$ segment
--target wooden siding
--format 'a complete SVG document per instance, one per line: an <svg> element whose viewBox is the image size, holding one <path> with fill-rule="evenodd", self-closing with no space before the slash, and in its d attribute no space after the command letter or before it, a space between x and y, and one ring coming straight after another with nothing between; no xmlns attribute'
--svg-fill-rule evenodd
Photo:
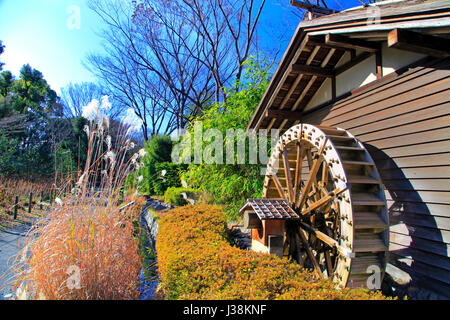
<svg viewBox="0 0 450 320"><path fill-rule="evenodd" d="M450 58L429 65L416 67L408 72L339 101L331 105L305 113L302 122L306 123L336 126L348 130L364 143L374 159L382 177L390 214L390 262L410 274L416 285L429 289L445 297L450 298L450 110Z"/></svg>

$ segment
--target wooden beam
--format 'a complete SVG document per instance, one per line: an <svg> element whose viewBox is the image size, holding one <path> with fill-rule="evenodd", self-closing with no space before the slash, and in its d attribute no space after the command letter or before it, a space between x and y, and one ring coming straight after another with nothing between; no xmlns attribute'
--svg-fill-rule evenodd
<svg viewBox="0 0 450 320"><path fill-rule="evenodd" d="M446 57L450 56L450 39L429 35L419 33L403 29L393 29L388 35L388 47L390 47L402 50L415 52L437 57Z"/></svg>
<svg viewBox="0 0 450 320"><path fill-rule="evenodd" d="M308 0L307 2L296 0L290 0L290 5L299 8L307 10L313 12L313 13L317 13L325 15L333 14L339 12L332 9L326 8L311 4Z"/></svg>
<svg viewBox="0 0 450 320"><path fill-rule="evenodd" d="M335 69L334 68L334 72L337 76L346 71L352 68L358 64L369 58L375 54L372 52L364 52L360 54L353 59L339 67Z"/></svg>
<svg viewBox="0 0 450 320"><path fill-rule="evenodd" d="M312 35L307 35L308 39L307 45L310 46L316 46L324 48L336 49L341 50L345 50L349 51L353 49L343 48L340 46L335 45L331 44L327 44L325 41L325 36L321 35L311 36Z"/></svg>
<svg viewBox="0 0 450 320"><path fill-rule="evenodd" d="M317 76L322 76L330 78L333 77L334 73L332 69L328 68L315 67L311 66L297 64L293 64L291 67L291 73L296 74L303 74Z"/></svg>
<svg viewBox="0 0 450 320"><path fill-rule="evenodd" d="M285 110L280 110L268 109L270 110L266 110L265 116L268 118L279 119L288 119L301 120L302 116L302 112Z"/></svg>
<svg viewBox="0 0 450 320"><path fill-rule="evenodd" d="M336 34L327 34L325 37L325 42L326 44L338 46L342 48L361 50L369 52L374 52L379 51L381 47L379 43L367 41L366 40L350 38L348 37Z"/></svg>

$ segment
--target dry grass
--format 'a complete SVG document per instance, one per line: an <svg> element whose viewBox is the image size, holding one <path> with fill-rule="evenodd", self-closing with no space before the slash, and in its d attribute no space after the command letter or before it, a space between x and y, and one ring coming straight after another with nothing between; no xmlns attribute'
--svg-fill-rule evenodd
<svg viewBox="0 0 450 320"><path fill-rule="evenodd" d="M136 199L136 203L124 210L119 210L120 200L119 193L124 181L136 162L137 154L130 156L129 152L134 147L127 137L127 128L122 128L117 134L114 146L108 134L108 121L99 115L85 129L89 139L88 156L84 172L76 182L67 182L45 219L35 226L27 240L26 246L18 259L16 270L17 281L15 286L21 288L27 299L68 299L72 300L89 299L137 299L139 295L139 276L141 268L136 224L137 216L146 200Z"/></svg>
<svg viewBox="0 0 450 320"><path fill-rule="evenodd" d="M66 299L74 300L89 299L137 299L139 295L138 279L141 266L137 239L134 235L135 229L133 222L136 218L136 210L132 207L121 212L117 209L99 206L94 203L85 205L69 206L55 209L35 229L28 242L30 256L27 261L24 268L17 268L21 286L26 285L29 299L43 298L55 300Z"/></svg>

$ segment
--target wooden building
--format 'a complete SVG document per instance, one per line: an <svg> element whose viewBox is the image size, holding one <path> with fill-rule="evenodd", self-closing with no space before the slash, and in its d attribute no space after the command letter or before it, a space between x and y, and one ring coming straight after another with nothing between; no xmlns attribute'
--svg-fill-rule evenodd
<svg viewBox="0 0 450 320"><path fill-rule="evenodd" d="M450 298L450 95L450 1L389 1L372 6L355 8L300 23L267 89L248 126L248 130L279 129L283 132L300 123L345 129L363 143L377 167L386 199L389 219L389 248L387 273L394 278L402 277L408 294L414 296L414 291L420 291L419 298Z"/></svg>

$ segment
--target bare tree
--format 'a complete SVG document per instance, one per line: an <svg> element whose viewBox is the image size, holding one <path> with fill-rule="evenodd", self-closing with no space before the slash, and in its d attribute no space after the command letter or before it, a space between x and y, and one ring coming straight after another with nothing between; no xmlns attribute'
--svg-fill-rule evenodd
<svg viewBox="0 0 450 320"><path fill-rule="evenodd" d="M171 132L175 129L184 128L187 123L213 101L219 102L226 99L228 92L224 89L235 83L234 90L239 92L245 63L250 56L257 53L259 41L257 29L266 0L144 0L127 2L122 0L90 0L89 6L103 21L106 27L100 34L105 41L106 55L90 55L87 60L89 68L101 79L103 84L114 92L114 96L124 105L133 109L138 117L142 119L144 137L149 137L153 134Z"/></svg>
<svg viewBox="0 0 450 320"><path fill-rule="evenodd" d="M81 116L83 111L83 107L90 103L94 99L101 100L102 96L109 94L106 89L99 85L91 82L84 82L82 83L70 83L65 87L61 89L61 94L60 96L63 107L63 112L65 117L73 118L74 117ZM110 112L109 117L116 118L120 115L121 111L119 107L114 104Z"/></svg>
<svg viewBox="0 0 450 320"><path fill-rule="evenodd" d="M143 0L138 3L134 0L135 10L133 20L139 27L137 32L147 44L154 47L158 52L162 47L169 54L179 50L190 59L206 67L210 77L214 80L214 97L216 101L227 97L223 87L233 81L238 92L243 69L243 64L255 50L257 41L256 30L266 0L175 0L171 1L157 0ZM162 27L170 38L164 39L158 36ZM165 45L166 41L175 47L176 51ZM143 59L143 63L147 65L147 59Z"/></svg>
<svg viewBox="0 0 450 320"><path fill-rule="evenodd" d="M87 60L89 69L95 73L107 87L113 90L116 98L128 107L133 109L138 117L142 120L144 137L149 138L152 134L171 133L174 129L184 127L189 117L186 110L192 110L195 115L211 97L211 78L202 62L192 57L181 44L183 40L180 35L187 37L193 34L180 24L176 30L173 23L169 24L168 19L176 20L176 16L165 13L165 24L155 19L151 20L152 25L151 32L142 32L140 25L133 21L134 6L123 4L123 1L91 1L90 6L103 20L108 27L100 34L105 41L106 55L90 55ZM199 46L195 42L189 50L199 50Z"/></svg>
<svg viewBox="0 0 450 320"><path fill-rule="evenodd" d="M123 31L130 30L131 25L127 15L120 11L124 8L115 6L117 7L108 7L108 12L115 12L115 19L111 18L111 22L115 20L115 27L111 26L100 34L105 41L106 55L92 54L87 57L87 62L86 67L97 76L105 87L112 92L115 100L123 107L133 109L135 114L142 122L142 133L145 140L148 140L153 134L171 134L175 129L175 120L176 115L170 107L170 103L161 92L166 91L166 86L162 87L161 81L151 70L138 64L135 59L129 57L134 53L127 48L127 37ZM117 32L119 27L123 32Z"/></svg>

